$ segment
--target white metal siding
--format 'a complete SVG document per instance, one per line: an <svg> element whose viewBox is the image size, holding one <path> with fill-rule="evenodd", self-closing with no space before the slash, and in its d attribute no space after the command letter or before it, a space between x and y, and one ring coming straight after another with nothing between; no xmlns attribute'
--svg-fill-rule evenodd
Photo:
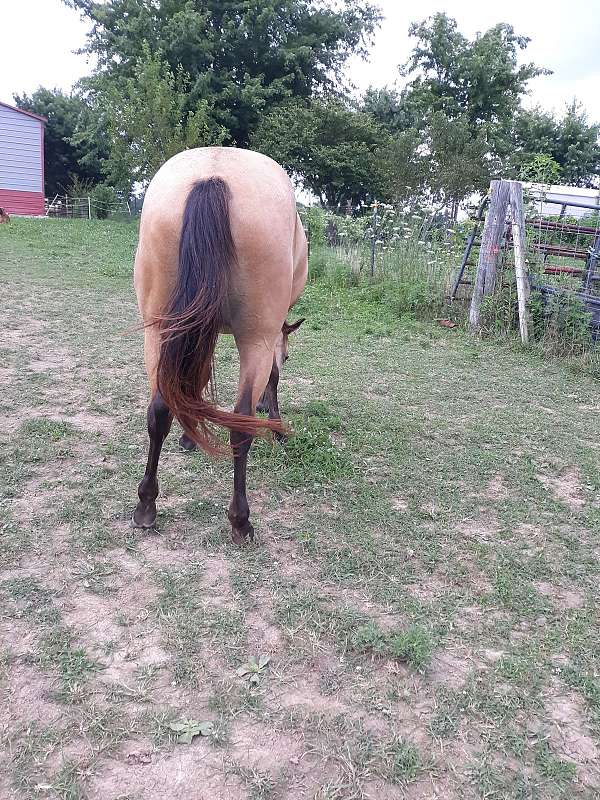
<svg viewBox="0 0 600 800"><path fill-rule="evenodd" d="M31 117L0 105L0 189L35 192L43 192L42 182L41 122Z"/></svg>
<svg viewBox="0 0 600 800"><path fill-rule="evenodd" d="M573 206L569 206L569 201L594 205L600 212L600 190L579 187L555 185L551 186L545 186L538 184L530 184L526 183L525 186L530 188L536 203L538 213L549 216L561 214L561 205L554 203L544 202L544 200L555 200L566 205L565 214L579 219L594 213L594 211Z"/></svg>

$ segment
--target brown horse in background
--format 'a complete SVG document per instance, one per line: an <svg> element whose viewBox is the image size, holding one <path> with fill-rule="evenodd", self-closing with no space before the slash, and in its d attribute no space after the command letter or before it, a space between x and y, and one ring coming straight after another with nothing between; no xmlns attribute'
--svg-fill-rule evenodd
<svg viewBox="0 0 600 800"><path fill-rule="evenodd" d="M4 208L0 207L0 224L7 223L11 222L10 221L10 217L6 211L5 212Z"/></svg>
<svg viewBox="0 0 600 800"><path fill-rule="evenodd" d="M180 443L186 450L198 446L211 454L223 450L211 426L229 428L234 465L234 490L228 513L234 539L240 543L253 535L246 495L246 465L252 437L268 428L280 436L284 433L277 402L278 373L287 357L288 335L302 323L286 324L286 315L303 290L307 275L307 242L296 209L293 187L284 170L271 159L253 152L232 148L202 148L181 152L162 166L148 187L142 212L134 281L145 330L145 363L152 394L147 416L150 445L146 471L138 490L139 500L133 519L135 527L154 527L158 492L157 469L161 449L175 416L184 430ZM233 413L219 409L209 391L216 343L220 332L232 333L239 353L240 368L237 398ZM258 402L270 412L268 420L254 416Z"/></svg>

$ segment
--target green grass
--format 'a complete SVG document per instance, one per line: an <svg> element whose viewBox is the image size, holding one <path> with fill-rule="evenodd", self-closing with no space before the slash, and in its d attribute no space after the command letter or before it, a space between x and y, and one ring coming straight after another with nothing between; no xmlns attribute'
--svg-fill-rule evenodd
<svg viewBox="0 0 600 800"><path fill-rule="evenodd" d="M470 798L592 799L600 790L597 768L600 726L598 601L600 508L600 474L597 437L598 385L591 373L506 343L476 340L425 319L404 283L348 285L344 263L318 265L294 313L308 319L293 339L280 386L280 405L295 434L284 445L261 439L251 450L247 486L257 541L243 550L232 544L225 514L232 488L231 463L179 451L175 429L161 458L158 533L135 532L128 526L146 453L145 406L147 399L140 332L126 333L137 319L131 276L137 226L114 222L15 220L0 229L2 414L8 425L0 433L0 627L3 643L0 677L12 711L1 729L0 794L31 798L180 796L209 780L216 797L366 798L440 795ZM230 339L221 338L216 356L221 404L230 404L235 391L236 355ZM177 743L168 724L179 719L211 720L214 732L187 745ZM271 659L255 682L237 674L240 666L263 655Z"/></svg>

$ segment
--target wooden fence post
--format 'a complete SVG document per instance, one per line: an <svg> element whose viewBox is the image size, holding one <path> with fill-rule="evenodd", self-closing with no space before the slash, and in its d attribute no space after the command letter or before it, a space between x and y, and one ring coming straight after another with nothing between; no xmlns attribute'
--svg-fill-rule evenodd
<svg viewBox="0 0 600 800"><path fill-rule="evenodd" d="M527 272L525 253L525 222L522 183L515 181L510 181L510 203L516 279L518 301L519 321L521 340L524 345L528 344L530 323L527 305L530 294L530 287Z"/></svg>
<svg viewBox="0 0 600 800"><path fill-rule="evenodd" d="M500 180L492 180L490 186L490 202L484 225L478 260L477 270L470 308L469 320L472 331L478 331L480 323L481 306L483 297L492 293L495 287L497 264L506 222L506 217L509 200L510 189L508 181Z"/></svg>

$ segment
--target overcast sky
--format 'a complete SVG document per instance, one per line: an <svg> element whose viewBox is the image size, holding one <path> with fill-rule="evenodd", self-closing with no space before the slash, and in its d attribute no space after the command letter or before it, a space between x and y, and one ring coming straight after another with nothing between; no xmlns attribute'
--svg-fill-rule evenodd
<svg viewBox="0 0 600 800"><path fill-rule="evenodd" d="M553 69L553 76L540 77L531 82L531 96L527 102L560 112L575 97L585 105L591 121L600 122L600 0L578 0L572 4L563 0L505 0L500 4L470 0L421 0L417 3L407 3L402 0L378 0L386 18L378 32L368 63L353 58L349 66L349 76L359 89L395 83L398 64L406 60L411 48L407 32L410 23L442 10L457 19L461 31L469 36L487 29L498 22L510 22L519 34L528 35L532 40L522 59ZM76 80L91 69L84 56L72 53L84 44L87 27L75 12L65 7L60 0L0 0L0 100L11 103L14 93L31 92L41 85L69 89Z"/></svg>

